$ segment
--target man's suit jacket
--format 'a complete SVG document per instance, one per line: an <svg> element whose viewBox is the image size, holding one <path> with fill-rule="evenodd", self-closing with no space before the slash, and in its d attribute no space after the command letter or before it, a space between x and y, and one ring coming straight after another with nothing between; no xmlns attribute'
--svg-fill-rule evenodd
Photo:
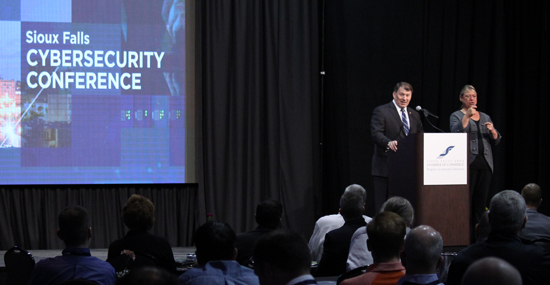
<svg viewBox="0 0 550 285"><path fill-rule="evenodd" d="M401 114L397 112L395 105L392 100L392 102L377 107L373 112L371 123L371 138L375 145L372 163L372 169L371 174L375 176L388 177L388 159L387 148L388 142L395 140L399 141L406 137L401 118ZM414 109L407 107L407 111L409 118L410 131L409 134L412 134L423 131L420 115Z"/></svg>
<svg viewBox="0 0 550 285"><path fill-rule="evenodd" d="M247 232L241 233L236 236L235 247L237 248L238 252L236 260L242 265L247 266L252 255L253 249L257 241L264 235L276 229L263 226L259 226L255 229Z"/></svg>
<svg viewBox="0 0 550 285"><path fill-rule="evenodd" d="M520 233L520 237L529 240L533 240L543 238L550 240L550 217L543 214L539 213L535 210L527 208L526 212L527 218L527 222L524 229Z"/></svg>
<svg viewBox="0 0 550 285"><path fill-rule="evenodd" d="M352 236L359 227L366 226L366 223L362 216L345 222L343 226L335 230L328 232L325 237L323 254L317 269L316 276L338 276L346 271L346 263Z"/></svg>
<svg viewBox="0 0 550 285"><path fill-rule="evenodd" d="M449 268L447 282L444 284L451 285L460 285L464 274L469 266L476 261L482 258L490 256L500 258L508 262L520 272L524 285L547 285L550 278L550 253L548 253L541 247L533 245L524 244L519 236L510 234L496 232L492 231L485 242L473 244L458 253L452 262Z"/></svg>

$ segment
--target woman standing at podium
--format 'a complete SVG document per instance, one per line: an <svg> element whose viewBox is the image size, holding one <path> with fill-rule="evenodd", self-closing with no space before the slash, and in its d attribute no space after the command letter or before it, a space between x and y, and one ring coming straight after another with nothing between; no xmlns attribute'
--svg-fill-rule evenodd
<svg viewBox="0 0 550 285"><path fill-rule="evenodd" d="M461 109L451 114L450 119L450 124L451 132L463 132L469 134L468 138L470 142L469 148L470 176L471 219L474 226L485 209L489 193L490 183L494 167L493 162L492 147L500 142L501 136L495 128L489 115L477 110L477 94L475 88L471 85L465 85L460 92L459 98L462 103Z"/></svg>

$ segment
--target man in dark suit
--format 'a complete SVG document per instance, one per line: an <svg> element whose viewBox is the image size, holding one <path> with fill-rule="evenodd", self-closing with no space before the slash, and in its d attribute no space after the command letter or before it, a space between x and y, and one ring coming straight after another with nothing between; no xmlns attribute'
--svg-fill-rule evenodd
<svg viewBox="0 0 550 285"><path fill-rule="evenodd" d="M310 272L311 264L311 257L308 245L304 239L298 234L289 230L278 229L264 235L259 239L255 246L253 251L254 267L254 272L258 277L261 285L277 285L292 284L296 285L317 284Z"/></svg>
<svg viewBox="0 0 550 285"><path fill-rule="evenodd" d="M273 199L266 199L257 205L256 210L255 219L258 225L256 229L237 235L235 245L238 251L237 260L241 265L248 266L255 243L265 234L270 232L280 227L281 226L282 208L281 203Z"/></svg>
<svg viewBox="0 0 550 285"><path fill-rule="evenodd" d="M501 258L509 263L513 266L520 272L524 285L547 285L550 278L550 254L541 247L524 243L519 235L527 220L526 215L526 205L522 196L517 192L513 190L505 190L495 195L491 200L488 214L491 231L487 240L483 242L474 244L459 252L452 262L449 269L446 285L457 285L461 284L463 276L469 266L476 261L489 256Z"/></svg>
<svg viewBox="0 0 550 285"><path fill-rule="evenodd" d="M254 259L254 271L260 280L260 285L276 285L293 284L297 285L314 284L318 284L310 273L311 267L311 258L308 245L304 239L298 234L292 231L284 229L279 229L270 232L262 236L257 242L252 255Z"/></svg>
<svg viewBox="0 0 550 285"><path fill-rule="evenodd" d="M408 106L412 97L413 89L409 83L405 82L398 82L394 88L392 102L379 106L373 111L371 122L371 138L374 142L375 146L372 162L372 169L371 173L373 177L374 187L374 192L375 210L378 211L383 203L387 200L388 184L388 151L398 152L398 141L411 134L423 131L422 123L419 114Z"/></svg>
<svg viewBox="0 0 550 285"><path fill-rule="evenodd" d="M352 236L357 229L367 224L361 215L364 209L363 196L356 192L349 191L344 193L341 197L340 202L340 213L343 217L345 221L344 226L329 232L325 236L325 240L323 246L323 253L315 276L338 276L346 271L346 263Z"/></svg>
<svg viewBox="0 0 550 285"><path fill-rule="evenodd" d="M528 219L527 220L525 228L520 232L520 237L528 240L545 239L550 241L550 217L549 217L536 211L540 205L542 201L542 192L540 186L534 183L528 183L522 190L521 194L525 200L527 208L526 213Z"/></svg>

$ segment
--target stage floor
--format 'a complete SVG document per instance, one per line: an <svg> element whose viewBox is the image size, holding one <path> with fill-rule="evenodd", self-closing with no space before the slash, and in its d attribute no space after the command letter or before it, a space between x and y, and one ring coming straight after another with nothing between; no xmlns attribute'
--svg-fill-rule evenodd
<svg viewBox="0 0 550 285"><path fill-rule="evenodd" d="M55 249L51 250L28 250L33 256L36 262L42 259L51 257L60 256L63 249ZM176 247L172 248L174 255L174 259L178 262L184 261L187 257L187 253L195 253L195 247ZM91 249L91 255L96 257L102 260L107 260L107 247L102 249ZM6 250L2 250L4 251L0 251L0 267L5 267L3 255L4 256Z"/></svg>

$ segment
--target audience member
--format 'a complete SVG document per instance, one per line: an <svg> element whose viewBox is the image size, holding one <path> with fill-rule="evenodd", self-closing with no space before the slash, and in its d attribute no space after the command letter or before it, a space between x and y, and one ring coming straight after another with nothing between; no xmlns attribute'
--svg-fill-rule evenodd
<svg viewBox="0 0 550 285"><path fill-rule="evenodd" d="M265 234L270 232L280 227L281 225L282 210L283 210L281 203L272 199L266 199L257 205L256 210L255 219L258 226L256 229L248 232L238 234L237 236L235 245L238 251L237 260L240 264L245 266L249 264L253 249L256 242L260 238Z"/></svg>
<svg viewBox="0 0 550 285"><path fill-rule="evenodd" d="M195 233L194 238L196 249L196 254L198 266L190 269L179 277L179 283L185 285L218 284L222 285L229 284L259 284L259 280L252 269L242 266L235 260L237 255L237 250L235 246L236 235L232 229L227 223L211 221L204 224L197 229Z"/></svg>
<svg viewBox="0 0 550 285"><path fill-rule="evenodd" d="M310 275L311 259L309 249L305 240L297 234L288 230L275 230L263 236L258 241L254 249L253 255L254 263L254 271L258 277L261 285L280 285L291 284L296 285L317 284L312 275Z"/></svg>
<svg viewBox="0 0 550 285"><path fill-rule="evenodd" d="M469 267L465 273L461 284L464 285L522 285L522 279L518 270L509 263L499 258L493 257L485 257L475 262Z"/></svg>
<svg viewBox="0 0 550 285"><path fill-rule="evenodd" d="M353 191L347 191L342 196L340 200L340 212L346 222L343 226L326 234L323 249L323 254L315 274L317 276L336 276L346 272L346 262L348 255L351 238L354 232L360 227L367 224L362 216L364 208L364 201L363 196Z"/></svg>
<svg viewBox="0 0 550 285"><path fill-rule="evenodd" d="M350 245L349 253L346 265L346 271L354 270L353 269L370 265L373 263L372 254L368 251L366 243L367 237L366 227L361 227L353 234ZM414 209L408 200L404 198L395 196L389 199L382 205L381 212L385 211L394 212L403 218L407 226L407 234L410 229L410 227L414 218Z"/></svg>
<svg viewBox="0 0 550 285"><path fill-rule="evenodd" d="M321 259L323 253L323 249L324 239L326 234L331 231L339 228L343 226L345 222L343 216L339 213L337 214L324 216L318 219L315 225L313 233L309 241L309 246L312 257L313 260L319 262ZM356 184L352 184L346 188L344 193L350 191L356 192L360 194L363 198L364 204L366 201L366 193L365 189L361 186ZM371 219L370 217L363 215L365 222L368 223Z"/></svg>
<svg viewBox="0 0 550 285"><path fill-rule="evenodd" d="M495 195L491 200L489 212L489 222L491 227L491 231L487 240L481 243L476 243L459 252L452 262L450 267L447 281L447 285L461 284L462 278L468 267L474 262L485 257L492 256L500 258L508 262L518 270L522 276L523 284L527 285L536 284L547 284L550 279L550 254L546 252L540 247L532 245L524 244L519 236L521 230L525 225L526 219L526 206L525 201L521 195L515 191L511 190L505 190Z"/></svg>
<svg viewBox="0 0 550 285"><path fill-rule="evenodd" d="M476 243L480 243L486 241L490 233L491 228L490 227L488 215L489 211L485 210L481 215L478 222L475 227L475 233Z"/></svg>
<svg viewBox="0 0 550 285"><path fill-rule="evenodd" d="M406 198L396 196L389 199L384 203L382 207L383 211L389 211L397 214L402 217L406 224L408 228L412 225L414 218L414 210L410 202ZM407 232L410 230L408 229Z"/></svg>
<svg viewBox="0 0 550 285"><path fill-rule="evenodd" d="M36 264L30 279L29 284L34 285L58 284L64 281L76 279L83 279L101 284L115 284L116 278L114 268L108 263L92 256L88 247L92 236L92 229L90 225L90 218L87 210L80 206L68 206L62 210L58 217L59 226L57 230L57 235L65 244L65 248L62 252L62 256L51 258L42 259Z"/></svg>
<svg viewBox="0 0 550 285"><path fill-rule="evenodd" d="M368 235L367 246L373 257L374 263L367 268L365 273L356 277L344 280L341 284L346 285L365 284L369 285L388 284L397 284L398 280L405 275L405 270L400 261L400 253L402 249L406 232L406 223L398 214L391 212L383 212L376 215L372 221L367 226L367 233Z"/></svg>
<svg viewBox="0 0 550 285"><path fill-rule="evenodd" d="M442 265L443 259L441 255L443 248L443 240L439 232L429 226L422 225L413 229L407 234L404 245L404 249L401 255L401 261L406 270L406 275L399 280L398 285L413 285L418 284L443 285L439 280L437 273L437 269Z"/></svg>
<svg viewBox="0 0 550 285"><path fill-rule="evenodd" d="M117 281L116 285L177 285L177 277L173 274L162 268L158 267L150 267L144 266L132 271L121 278Z"/></svg>
<svg viewBox="0 0 550 285"><path fill-rule="evenodd" d="M527 216L527 222L525 228L521 231L520 236L521 237L528 240L532 240L541 239L541 238L550 240L550 217L549 217L536 211L540 205L542 201L542 192L540 186L534 183L528 183L522 190L521 194L525 200L527 208L526 212Z"/></svg>
<svg viewBox="0 0 550 285"><path fill-rule="evenodd" d="M113 242L109 245L107 261L112 263L116 267L117 260L122 254L126 254L134 256L146 256L140 258L149 259L154 259L154 261L148 262L144 262L145 265L155 265L163 268L174 274L176 273L176 266L173 254L172 248L167 239L151 234L148 232L152 227L155 221L155 208L153 203L147 198L137 194L133 194L122 208L122 218L124 223L129 230L126 235L122 238Z"/></svg>

